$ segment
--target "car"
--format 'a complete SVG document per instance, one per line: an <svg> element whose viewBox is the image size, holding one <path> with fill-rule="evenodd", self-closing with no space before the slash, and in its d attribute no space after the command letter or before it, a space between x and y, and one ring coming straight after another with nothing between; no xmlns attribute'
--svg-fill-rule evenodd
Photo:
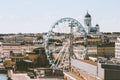
<svg viewBox="0 0 120 80"><path fill-rule="evenodd" d="M33 75L28 76L31 78L35 78L35 76Z"/></svg>
<svg viewBox="0 0 120 80"><path fill-rule="evenodd" d="M35 78L35 75L31 72L27 72L27 75L31 78Z"/></svg>

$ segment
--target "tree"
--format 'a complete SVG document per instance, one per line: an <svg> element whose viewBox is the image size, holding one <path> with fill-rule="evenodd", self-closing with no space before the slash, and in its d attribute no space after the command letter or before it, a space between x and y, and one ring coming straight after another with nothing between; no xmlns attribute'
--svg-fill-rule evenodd
<svg viewBox="0 0 120 80"><path fill-rule="evenodd" d="M43 39L43 38L42 34L41 36L39 36L38 35L37 40Z"/></svg>
<svg viewBox="0 0 120 80"><path fill-rule="evenodd" d="M48 62L47 57L45 53L45 49L42 47L40 48L33 49L35 50L33 51L37 54L38 54L37 62L36 66L37 64L37 67L45 67L49 66L49 60Z"/></svg>

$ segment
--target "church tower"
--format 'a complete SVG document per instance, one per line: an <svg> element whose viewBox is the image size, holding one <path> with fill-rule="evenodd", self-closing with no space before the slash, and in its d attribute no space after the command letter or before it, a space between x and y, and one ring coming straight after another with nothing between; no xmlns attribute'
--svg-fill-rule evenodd
<svg viewBox="0 0 120 80"><path fill-rule="evenodd" d="M88 34L90 33L91 25L91 16L87 11L87 15L86 13L84 20L85 29Z"/></svg>

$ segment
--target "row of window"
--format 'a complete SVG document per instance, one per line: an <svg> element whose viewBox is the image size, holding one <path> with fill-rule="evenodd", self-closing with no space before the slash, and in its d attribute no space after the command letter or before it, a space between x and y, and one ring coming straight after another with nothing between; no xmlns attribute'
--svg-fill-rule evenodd
<svg viewBox="0 0 120 80"><path fill-rule="evenodd" d="M120 48L115 48L116 50L120 50Z"/></svg>
<svg viewBox="0 0 120 80"><path fill-rule="evenodd" d="M116 54L120 54L120 51L115 51Z"/></svg>
<svg viewBox="0 0 120 80"><path fill-rule="evenodd" d="M88 54L97 54L97 52L88 52Z"/></svg>
<svg viewBox="0 0 120 80"><path fill-rule="evenodd" d="M98 49L95 47L88 47L88 49L93 50Z"/></svg>
<svg viewBox="0 0 120 80"><path fill-rule="evenodd" d="M5 50L22 50L20 49L2 49Z"/></svg>
<svg viewBox="0 0 120 80"><path fill-rule="evenodd" d="M120 43L120 41L117 40L116 43Z"/></svg>
<svg viewBox="0 0 120 80"><path fill-rule="evenodd" d="M120 44L117 44L114 46L119 47L120 47Z"/></svg>
<svg viewBox="0 0 120 80"><path fill-rule="evenodd" d="M117 58L120 58L120 55L116 55Z"/></svg>

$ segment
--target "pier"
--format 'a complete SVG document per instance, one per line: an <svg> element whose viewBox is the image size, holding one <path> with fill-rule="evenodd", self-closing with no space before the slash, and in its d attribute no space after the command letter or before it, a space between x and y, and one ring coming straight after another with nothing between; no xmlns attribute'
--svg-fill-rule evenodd
<svg viewBox="0 0 120 80"><path fill-rule="evenodd" d="M7 71L4 66L0 66L0 73L7 73Z"/></svg>

